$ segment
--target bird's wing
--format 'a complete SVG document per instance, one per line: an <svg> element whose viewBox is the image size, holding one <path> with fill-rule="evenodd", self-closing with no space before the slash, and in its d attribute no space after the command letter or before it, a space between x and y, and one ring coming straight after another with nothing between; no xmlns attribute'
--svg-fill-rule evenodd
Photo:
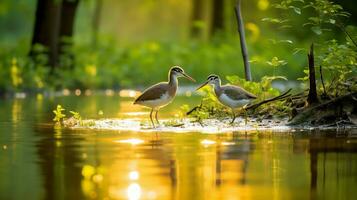
<svg viewBox="0 0 357 200"><path fill-rule="evenodd" d="M231 85L225 85L227 86L223 86L224 93L229 97L235 100L248 99L256 99L257 97L251 93L247 91L240 87Z"/></svg>
<svg viewBox="0 0 357 200"><path fill-rule="evenodd" d="M140 96L135 99L134 104L137 102L144 101L159 99L161 96L167 92L167 83L159 83L157 84L152 86L146 89Z"/></svg>

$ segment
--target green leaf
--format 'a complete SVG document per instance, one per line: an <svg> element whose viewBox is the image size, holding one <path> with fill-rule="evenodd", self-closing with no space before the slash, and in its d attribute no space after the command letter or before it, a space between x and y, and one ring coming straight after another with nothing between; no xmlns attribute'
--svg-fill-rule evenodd
<svg viewBox="0 0 357 200"><path fill-rule="evenodd" d="M289 8L293 9L295 13L299 14L300 16L301 12L301 9L297 7L293 6L289 6Z"/></svg>
<svg viewBox="0 0 357 200"><path fill-rule="evenodd" d="M276 18L263 18L262 21L267 22L278 24L280 24L290 21L288 20L283 20Z"/></svg>
<svg viewBox="0 0 357 200"><path fill-rule="evenodd" d="M320 27L318 26L314 26L312 27L311 28L311 29L315 34L320 35L322 34L322 31Z"/></svg>
<svg viewBox="0 0 357 200"><path fill-rule="evenodd" d="M294 55L302 51L306 51L306 49L302 48L295 48L293 54Z"/></svg>
<svg viewBox="0 0 357 200"><path fill-rule="evenodd" d="M293 44L293 41L291 40L279 40L279 43L288 43Z"/></svg>
<svg viewBox="0 0 357 200"><path fill-rule="evenodd" d="M276 67L283 65L285 65L288 63L284 60L280 60L276 57L273 57L271 61L267 61L266 63L271 66Z"/></svg>
<svg viewBox="0 0 357 200"><path fill-rule="evenodd" d="M234 75L230 76L226 76L226 78L230 83L234 83L233 84L238 82L240 78L238 76Z"/></svg>

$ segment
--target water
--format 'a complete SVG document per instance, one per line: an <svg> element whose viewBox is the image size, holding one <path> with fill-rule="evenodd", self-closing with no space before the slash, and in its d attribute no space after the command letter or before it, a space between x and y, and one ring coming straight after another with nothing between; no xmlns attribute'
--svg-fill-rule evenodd
<svg viewBox="0 0 357 200"><path fill-rule="evenodd" d="M165 132L149 133L142 133L119 131L101 131L54 129L52 120L53 116L52 110L57 104L78 111L86 118L120 118L125 117L146 118L139 113L149 111L132 105L131 99L114 96L97 96L83 97L70 96L66 97L13 99L0 101L0 199L139 199L355 199L357 182L357 139L354 132L299 132L289 133L255 132L248 134L233 132L221 134L183 133L169 133ZM159 115L163 118L171 117L176 114L178 107L187 101L189 97L180 97ZM192 105L199 103L199 99L194 98L188 102ZM104 116L97 115L99 110L103 110Z"/></svg>

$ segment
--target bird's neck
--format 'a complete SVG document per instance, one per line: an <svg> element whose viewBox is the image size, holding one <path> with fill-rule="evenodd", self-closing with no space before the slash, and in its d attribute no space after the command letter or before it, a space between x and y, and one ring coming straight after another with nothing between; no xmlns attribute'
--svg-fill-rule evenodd
<svg viewBox="0 0 357 200"><path fill-rule="evenodd" d="M176 76L171 74L169 74L169 82L168 80L169 85L173 87L177 87L178 85L178 81Z"/></svg>
<svg viewBox="0 0 357 200"><path fill-rule="evenodd" d="M220 96L221 90L221 84L220 83L216 83L215 85L214 83L214 87L213 85L216 96Z"/></svg>

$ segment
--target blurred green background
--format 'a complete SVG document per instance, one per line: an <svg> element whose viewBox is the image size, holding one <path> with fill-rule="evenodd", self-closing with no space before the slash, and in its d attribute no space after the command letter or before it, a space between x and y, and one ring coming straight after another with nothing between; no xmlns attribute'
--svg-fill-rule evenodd
<svg viewBox="0 0 357 200"><path fill-rule="evenodd" d="M96 89L138 87L165 80L169 68L174 65L181 65L188 73L200 82L213 72L222 76L233 75L244 76L243 64L235 14L234 12L235 0L134 0L128 1L106 0L80 0L75 17L73 38L61 38L70 42L65 54L60 56L58 66L54 67L49 66L45 47L35 46L37 52L35 60L28 57L31 48L37 0L1 0L0 8L0 92L56 90L66 88ZM346 35L338 28L331 26L319 27L324 32L305 24L312 17L320 14L305 6L309 2L293 1L293 6L283 12L274 5L290 1L272 0L243 0L242 8L253 79L258 82L263 75L282 75L293 81L303 76L307 63L306 54L310 44L315 42L317 51L324 46L324 42L328 39L334 38L337 42L346 40ZM339 0L338 2L351 15L347 18L342 18L345 27L354 36L355 31L357 7L351 0ZM271 19L281 19L276 21Z"/></svg>

